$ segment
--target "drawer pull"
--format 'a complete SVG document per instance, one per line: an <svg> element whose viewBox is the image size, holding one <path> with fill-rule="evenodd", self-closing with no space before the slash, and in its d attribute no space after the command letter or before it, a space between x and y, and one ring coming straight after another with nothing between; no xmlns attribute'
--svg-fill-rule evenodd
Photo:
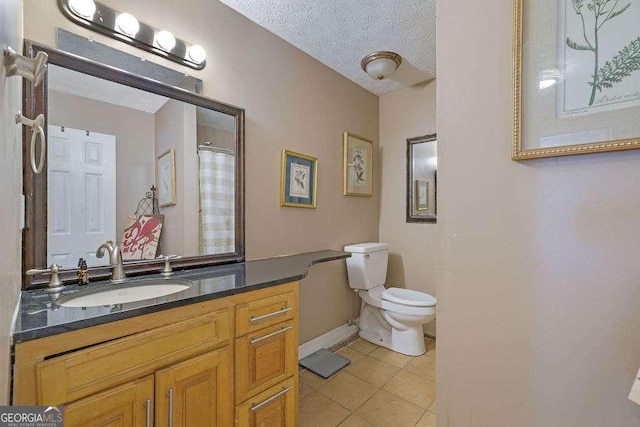
<svg viewBox="0 0 640 427"><path fill-rule="evenodd" d="M145 425L146 427L150 427L151 425L151 400L149 399L147 399L145 403L146 413L146 421Z"/></svg>
<svg viewBox="0 0 640 427"><path fill-rule="evenodd" d="M252 316L250 319L250 322L254 322L269 318L275 316L286 313L292 310L292 307L288 307L274 312L259 316L255 317Z"/></svg>
<svg viewBox="0 0 640 427"><path fill-rule="evenodd" d="M169 400L168 422L168 426L171 427L173 426L173 388L169 388L168 396Z"/></svg>
<svg viewBox="0 0 640 427"><path fill-rule="evenodd" d="M289 326L268 334L261 337L250 340L250 344L254 344L258 342L274 336L292 329L293 327L294 326Z"/></svg>
<svg viewBox="0 0 640 427"><path fill-rule="evenodd" d="M276 394L260 403L256 404L251 407L251 411L254 412L273 401L279 397L283 395L292 389L293 389L293 385L285 388Z"/></svg>

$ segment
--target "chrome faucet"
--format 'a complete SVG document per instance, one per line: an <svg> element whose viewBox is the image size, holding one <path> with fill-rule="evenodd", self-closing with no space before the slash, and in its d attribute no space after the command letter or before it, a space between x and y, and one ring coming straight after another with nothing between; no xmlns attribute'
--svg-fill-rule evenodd
<svg viewBox="0 0 640 427"><path fill-rule="evenodd" d="M126 279L126 275L124 271L121 250L116 241L114 245L114 241L109 240L104 243L100 245L96 252L96 257L103 258L105 249L109 255L109 261L110 265L113 269L111 281L113 283L121 283Z"/></svg>

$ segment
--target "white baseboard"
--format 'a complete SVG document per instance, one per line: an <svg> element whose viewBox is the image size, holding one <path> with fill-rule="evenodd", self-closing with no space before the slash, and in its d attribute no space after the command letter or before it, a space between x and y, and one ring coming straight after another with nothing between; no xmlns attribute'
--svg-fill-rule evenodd
<svg viewBox="0 0 640 427"><path fill-rule="evenodd" d="M329 348L345 340L359 331L357 325L350 326L345 324L328 332L309 341L302 344L298 347L298 359L301 359L323 348Z"/></svg>

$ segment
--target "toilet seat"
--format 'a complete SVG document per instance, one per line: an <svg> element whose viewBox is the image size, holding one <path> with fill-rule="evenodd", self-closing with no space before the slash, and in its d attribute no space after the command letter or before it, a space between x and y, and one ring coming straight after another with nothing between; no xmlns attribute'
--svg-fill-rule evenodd
<svg viewBox="0 0 640 427"><path fill-rule="evenodd" d="M387 301L394 303L414 307L434 307L437 302L436 298L428 294L421 292L407 289L390 287L381 292L381 299Z"/></svg>
<svg viewBox="0 0 640 427"><path fill-rule="evenodd" d="M424 305L426 302L422 302L423 305L413 305L391 301L383 297L387 291L383 285L367 290L360 290L358 294L366 304L385 310L412 315L421 316L427 315L435 313L435 298L427 294L416 291L408 291L421 294L421 299L425 301L428 296L430 305ZM391 291L392 296L398 292ZM399 299L406 302L411 302L411 301ZM398 288L389 288L392 289L398 290ZM406 291L406 289L401 289L401 291Z"/></svg>

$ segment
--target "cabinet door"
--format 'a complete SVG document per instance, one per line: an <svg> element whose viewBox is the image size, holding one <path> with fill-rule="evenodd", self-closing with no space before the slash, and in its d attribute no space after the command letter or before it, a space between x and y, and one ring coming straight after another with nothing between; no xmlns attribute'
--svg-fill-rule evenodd
<svg viewBox="0 0 640 427"><path fill-rule="evenodd" d="M84 427L91 427L104 426L115 427L120 426L124 427L133 426L148 427L153 425L154 377L151 375L85 398L64 406L64 426L69 427L75 426Z"/></svg>
<svg viewBox="0 0 640 427"><path fill-rule="evenodd" d="M215 426L226 427L232 425L233 411L232 379L231 372L232 368L230 350L226 347L182 362L156 372L156 426L183 427L200 427Z"/></svg>
<svg viewBox="0 0 640 427"><path fill-rule="evenodd" d="M297 392L295 378L291 378L256 396L236 408L236 425L244 427L295 427L297 416Z"/></svg>
<svg viewBox="0 0 640 427"><path fill-rule="evenodd" d="M236 339L235 347L236 351L236 402L242 402L255 395L294 375L297 368L297 341L293 323L290 321L246 335Z"/></svg>

